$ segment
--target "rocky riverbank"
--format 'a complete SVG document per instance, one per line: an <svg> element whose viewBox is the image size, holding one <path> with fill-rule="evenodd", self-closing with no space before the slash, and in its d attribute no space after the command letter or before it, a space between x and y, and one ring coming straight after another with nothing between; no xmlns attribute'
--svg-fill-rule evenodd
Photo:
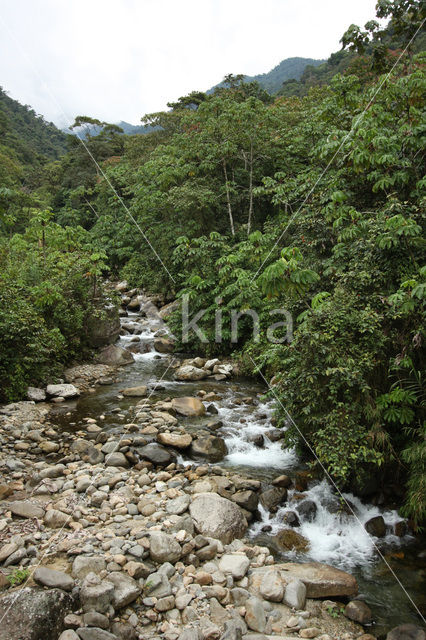
<svg viewBox="0 0 426 640"><path fill-rule="evenodd" d="M357 580L348 573L319 562L277 562L269 546L258 544L248 537L250 524L259 517L259 509L280 516L282 506L289 502L296 507L286 510L275 544L283 550L303 549L308 542L298 530L298 518L314 519L316 506L305 492L310 477L305 473L277 474L266 481L218 464L228 453L217 405L222 397L207 385L228 385L233 372L232 364L198 358L181 362L168 355L173 341L161 321L171 306L158 310L154 299L123 290L122 341L111 350L120 362L77 366L65 372L62 383L44 388L45 397L0 408L0 640L127 640L163 638L170 640L288 640L295 637L328 640L372 640L371 610L358 596ZM158 398L156 391L167 382L151 381L120 387L113 407L81 416L65 431L61 426L57 409L71 421L76 400L98 389L116 388L120 374L121 350L133 358L168 358L173 378L188 394ZM268 416L256 408L256 397L239 397L240 425L244 425L243 408L252 407L265 429L249 447L264 447L264 438L280 447L281 433L270 424ZM424 640L423 630L410 626L388 633L389 640ZM111 429L110 416L121 426Z"/></svg>
<svg viewBox="0 0 426 640"><path fill-rule="evenodd" d="M103 444L77 435L62 444L62 436L49 421L46 409L31 403L19 403L2 409L1 420L2 455L1 461L0 556L3 589L15 580L20 569L27 579L24 588L15 587L0 598L1 638L40 638L56 640L64 628L61 639L104 640L116 638L166 638L170 640L200 638L295 638L348 639L363 637L363 629L351 620L368 621L368 610L358 601L345 605L357 592L356 580L346 573L321 564L276 564L268 548L251 544L244 538L247 528L246 510L237 503L247 503L260 483L212 466L186 467L171 461L168 447L153 446L141 454L147 458L129 469L130 442L124 438L119 444L110 439ZM164 420L152 414L151 433ZM98 434L97 425L87 421L88 434ZM188 441L172 441L174 449L188 446ZM144 440L144 426L132 437ZM42 610L44 616L34 626L34 619ZM133 435L137 426L127 425ZM345 607L346 616L339 613Z"/></svg>

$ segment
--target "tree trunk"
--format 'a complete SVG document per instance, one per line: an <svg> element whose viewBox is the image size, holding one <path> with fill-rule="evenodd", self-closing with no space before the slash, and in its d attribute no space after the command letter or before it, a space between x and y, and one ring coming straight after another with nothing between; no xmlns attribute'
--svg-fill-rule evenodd
<svg viewBox="0 0 426 640"><path fill-rule="evenodd" d="M226 195L227 201L227 205L229 217L231 230L232 235L235 236L234 222L233 219L231 203L230 196L227 171L225 158L224 160L223 158L223 169L225 181Z"/></svg>

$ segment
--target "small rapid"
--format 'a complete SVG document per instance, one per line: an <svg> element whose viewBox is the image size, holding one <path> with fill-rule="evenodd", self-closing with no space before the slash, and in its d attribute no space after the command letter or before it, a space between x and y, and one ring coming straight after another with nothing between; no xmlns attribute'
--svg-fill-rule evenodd
<svg viewBox="0 0 426 640"><path fill-rule="evenodd" d="M309 551L302 555L311 560L328 563L348 570L361 564L373 562L377 554L377 546L388 549L397 548L414 538L408 535L402 538L394 535L394 525L402 519L395 510L382 510L374 505L364 504L356 497L349 493L342 494L346 502L342 502L335 494L329 482L324 479L304 492L304 501L310 500L314 505L307 516L298 510L298 502L293 500L295 490L289 491L287 504L271 515L261 504L259 508L261 519L253 524L250 530L251 536L255 538L267 526L270 535L274 536L282 529L286 514L294 511L297 515L301 524L296 530L309 541ZM386 535L379 540L367 533L364 525L372 518L381 515L386 523ZM296 557L297 552L289 552Z"/></svg>
<svg viewBox="0 0 426 640"><path fill-rule="evenodd" d="M271 402L260 401L254 407L249 404L235 404L235 400L244 395L230 390L221 399L220 404L216 404L219 419L223 422L222 434L228 449L228 453L223 462L228 466L255 468L264 468L277 471L294 467L298 461L297 456L294 449L287 449L283 448L281 439L273 441L270 436L273 431L271 427L272 409ZM261 447L255 443L260 441Z"/></svg>

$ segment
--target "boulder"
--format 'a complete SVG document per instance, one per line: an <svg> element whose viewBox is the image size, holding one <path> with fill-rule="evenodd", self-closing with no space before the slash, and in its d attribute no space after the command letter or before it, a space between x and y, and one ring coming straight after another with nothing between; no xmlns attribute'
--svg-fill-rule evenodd
<svg viewBox="0 0 426 640"><path fill-rule="evenodd" d="M168 501L166 505L166 513L173 515L180 515L186 511L190 502L189 495L185 494L173 499Z"/></svg>
<svg viewBox="0 0 426 640"><path fill-rule="evenodd" d="M191 448L190 452L192 456L205 458L212 462L217 462L223 459L228 451L224 439L213 435L206 435L198 438L192 442Z"/></svg>
<svg viewBox="0 0 426 640"><path fill-rule="evenodd" d="M87 440L80 438L72 443L70 447L70 451L79 455L82 460L91 464L95 465L103 462L104 458L103 453Z"/></svg>
<svg viewBox="0 0 426 640"><path fill-rule="evenodd" d="M169 353L173 352L175 344L173 340L169 338L163 337L157 337L154 341L154 348L157 352L162 353Z"/></svg>
<svg viewBox="0 0 426 640"><path fill-rule="evenodd" d="M349 619L359 623L363 625L372 623L372 614L371 610L365 602L358 600L353 600L347 604L344 611L344 615Z"/></svg>
<svg viewBox="0 0 426 640"><path fill-rule="evenodd" d="M205 362L204 367L207 370L213 370L214 367L220 363L219 359L217 358L213 358L215 359L211 359Z"/></svg>
<svg viewBox="0 0 426 640"><path fill-rule="evenodd" d="M168 450L162 447L156 443L152 443L140 448L139 446L138 451L141 458L146 459L155 464L161 466L167 466L172 460L172 456Z"/></svg>
<svg viewBox="0 0 426 640"><path fill-rule="evenodd" d="M190 365L185 365L176 370L174 375L175 379L182 381L197 381L206 378L210 372L200 368Z"/></svg>
<svg viewBox="0 0 426 640"><path fill-rule="evenodd" d="M121 390L122 395L126 396L127 397L143 397L147 395L147 387L142 385L143 386L137 386Z"/></svg>
<svg viewBox="0 0 426 640"><path fill-rule="evenodd" d="M309 541L303 536L292 529L284 529L277 534L274 538L279 548L288 551L307 551L309 548Z"/></svg>
<svg viewBox="0 0 426 640"><path fill-rule="evenodd" d="M136 581L131 577L121 572L111 572L108 577L108 581L114 585L114 590L112 600L112 604L115 609L120 609L134 601L141 594L141 589Z"/></svg>
<svg viewBox="0 0 426 640"><path fill-rule="evenodd" d="M27 399L31 401L37 402L41 402L46 400L46 392L42 389L30 386L27 390Z"/></svg>
<svg viewBox="0 0 426 640"><path fill-rule="evenodd" d="M283 487L275 487L260 494L260 502L264 508L270 511L276 510L280 505L284 503L287 497L287 489Z"/></svg>
<svg viewBox="0 0 426 640"><path fill-rule="evenodd" d="M96 611L100 613L107 613L113 598L114 590L114 585L112 582L105 580L101 581L99 577L92 573L89 573L86 577L80 590L80 599L83 611L85 612L92 611Z"/></svg>
<svg viewBox="0 0 426 640"><path fill-rule="evenodd" d="M165 305L161 308L159 312L159 316L164 320L165 319L172 313L178 309L180 305L180 300L175 300Z"/></svg>
<svg viewBox="0 0 426 640"><path fill-rule="evenodd" d="M274 602L281 602L283 598L284 594L284 583L280 574L280 573L272 569L265 573L262 579L260 586L260 593L264 599Z"/></svg>
<svg viewBox="0 0 426 640"><path fill-rule="evenodd" d="M243 578L247 572L250 564L250 561L244 553L233 553L231 554L224 554L219 562L219 570L226 574L230 573L235 580L239 580Z"/></svg>
<svg viewBox="0 0 426 640"><path fill-rule="evenodd" d="M141 303L140 298L139 296L135 296L128 302L127 307L128 309L132 311L137 311L140 309Z"/></svg>
<svg viewBox="0 0 426 640"><path fill-rule="evenodd" d="M357 595L358 588L356 579L348 573L325 564L313 562L307 563L295 563L289 562L274 565L274 569L279 572L286 584L295 579L301 580L305 585L307 590L306 594L307 598L324 598L342 596L349 597ZM255 590L259 591L261 582L265 573L271 569L267 567L253 569L250 579L251 583Z"/></svg>
<svg viewBox="0 0 426 640"><path fill-rule="evenodd" d="M65 526L72 520L72 516L69 515L59 510L55 509L50 509L45 513L44 520L45 525L51 528L61 528Z"/></svg>
<svg viewBox="0 0 426 640"><path fill-rule="evenodd" d="M205 407L199 398L193 397L179 397L177 398L173 398L171 404L173 410L177 413L181 415L189 417L196 416L203 416L206 412Z"/></svg>
<svg viewBox="0 0 426 640"><path fill-rule="evenodd" d="M257 493L251 490L244 491L238 491L232 495L232 500L237 503L240 507L249 511L256 511L258 504L258 498Z"/></svg>
<svg viewBox="0 0 426 640"><path fill-rule="evenodd" d="M0 563L2 563L19 549L18 545L12 542L11 542L4 545L0 548Z"/></svg>
<svg viewBox="0 0 426 640"><path fill-rule="evenodd" d="M46 567L38 567L33 574L33 579L37 584L51 588L63 589L65 591L71 591L75 583L73 578L69 575L61 571L50 569Z"/></svg>
<svg viewBox="0 0 426 640"><path fill-rule="evenodd" d="M386 640L426 640L426 634L425 630L420 627L412 624L403 624L391 630L386 636Z"/></svg>
<svg viewBox="0 0 426 640"><path fill-rule="evenodd" d="M289 511L283 514L283 523L288 526L295 527L301 526L300 525L300 521L298 516L296 512L292 511Z"/></svg>
<svg viewBox="0 0 426 640"><path fill-rule="evenodd" d="M300 502L297 506L297 508L300 518L305 521L311 522L315 519L317 512L317 507L316 503L312 500L307 499Z"/></svg>
<svg viewBox="0 0 426 640"><path fill-rule="evenodd" d="M256 632L263 633L266 628L266 614L263 605L262 601L258 598L254 597L250 597L245 604L246 612L245 616L245 620L249 628Z"/></svg>
<svg viewBox="0 0 426 640"><path fill-rule="evenodd" d="M247 522L240 508L233 502L214 493L200 493L193 498L189 510L197 531L202 534L222 541L223 543L228 544L236 538L242 538L247 530Z"/></svg>
<svg viewBox="0 0 426 640"><path fill-rule="evenodd" d="M77 579L82 580L90 573L99 574L104 570L106 566L106 562L104 558L100 556L88 556L80 555L75 558L72 567L72 576Z"/></svg>
<svg viewBox="0 0 426 640"><path fill-rule="evenodd" d="M120 323L118 311L114 305L111 305L103 308L100 313L98 312L90 314L87 323L86 332L86 336L90 347L94 348L98 348L115 343L120 333Z"/></svg>
<svg viewBox="0 0 426 640"><path fill-rule="evenodd" d="M115 366L118 366L130 364L134 362L134 358L132 354L127 350L122 348L116 345L110 345L103 348L98 354L96 358L97 362L104 364Z"/></svg>
<svg viewBox="0 0 426 640"><path fill-rule="evenodd" d="M371 535L375 537L379 537L380 538L386 536L386 526L384 520L382 516L376 516L367 521L364 526L367 532Z"/></svg>
<svg viewBox="0 0 426 640"><path fill-rule="evenodd" d="M120 467L126 468L129 467L129 463L126 457L123 453L119 452L111 452L105 456L105 466Z"/></svg>
<svg viewBox="0 0 426 640"><path fill-rule="evenodd" d="M23 640L56 640L64 628L64 617L72 607L73 603L71 596L63 590L55 589L43 590L32 587L24 587L17 592L13 592L0 597L0 640L12 640L16 639Z"/></svg>
<svg viewBox="0 0 426 640"><path fill-rule="evenodd" d="M72 384L49 384L46 389L47 396L54 397L72 398L79 397L80 393L79 389Z"/></svg>
<svg viewBox="0 0 426 640"><path fill-rule="evenodd" d="M166 432L158 434L157 441L162 445L174 447L178 449L186 449L191 445L192 441L192 435L185 433L172 433Z"/></svg>
<svg viewBox="0 0 426 640"><path fill-rule="evenodd" d="M182 554L182 550L179 544L174 537L165 533L159 531L155 531L150 534L150 556L153 561L160 563L168 562L173 563L180 559Z"/></svg>
<svg viewBox="0 0 426 640"><path fill-rule="evenodd" d="M306 586L302 581L298 579L294 579L289 582L285 587L284 598L284 603L288 606L297 610L305 609L306 595L307 591Z"/></svg>
<svg viewBox="0 0 426 640"><path fill-rule="evenodd" d="M40 519L44 517L45 511L39 504L32 502L28 500L23 500L21 501L16 501L9 503L9 508L13 514L25 518L36 518Z"/></svg>

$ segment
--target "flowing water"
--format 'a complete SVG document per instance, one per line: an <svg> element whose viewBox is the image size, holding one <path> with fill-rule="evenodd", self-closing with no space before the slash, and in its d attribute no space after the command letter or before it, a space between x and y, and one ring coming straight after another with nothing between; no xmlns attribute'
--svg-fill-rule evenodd
<svg viewBox="0 0 426 640"><path fill-rule="evenodd" d="M305 553L281 552L274 546L273 536L284 528L283 517L289 510L297 512L297 502L292 502L293 490L289 490L288 502L273 515L259 505L259 519L251 524L248 535L253 539L269 546L278 559L288 560L324 562L351 572L358 578L361 596L369 603L375 617L372 633L378 636L394 626L407 622L420 623L410 597L424 614L426 607L424 583L426 564L426 547L409 535L399 538L393 534L393 525L401 519L397 512L362 503L358 498L350 494L343 494L352 511L344 512L329 482L323 478L303 493L316 504L316 512L311 521L301 516L298 530L309 542L309 551ZM122 370L118 381L111 385L97 387L96 393L83 395L77 402L59 405L55 408L57 421L67 430L79 429L84 417L103 417L104 428L120 434L124 423L130 420L129 410L135 403L135 399L120 397L119 390L126 386L147 385L154 399L196 394L199 389L215 392L221 399L213 403L224 426L215 433L224 437L229 453L219 464L261 481L266 487L274 477L283 473L290 475L304 467L293 449L283 449L281 441L274 441L271 432L272 405L262 397L266 389L255 380L241 378L220 382L207 379L197 382L177 382L173 380L172 356L155 352L153 345L154 331L167 332L153 305L144 305L148 317L142 318L136 313L122 319L122 323L138 331L137 336L130 334L121 337L118 344L124 347L137 344L142 352L134 354L135 362ZM387 530L386 537L379 540L368 535L364 527L364 522L377 515L383 515ZM198 429L212 419L211 415L203 418L182 419L181 424L189 431ZM263 437L263 445L260 449L252 440ZM384 557L385 562L378 553L378 547ZM195 463L180 458L183 463Z"/></svg>

